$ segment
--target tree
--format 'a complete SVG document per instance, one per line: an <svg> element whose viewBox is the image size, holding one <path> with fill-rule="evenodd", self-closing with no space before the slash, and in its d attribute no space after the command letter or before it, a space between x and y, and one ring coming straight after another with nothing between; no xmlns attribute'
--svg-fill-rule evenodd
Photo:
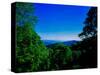
<svg viewBox="0 0 100 75"><path fill-rule="evenodd" d="M87 18L86 18L84 23L85 25L84 29L83 27L83 32L79 34L79 38L80 37L83 39L87 38L85 39L92 37L96 37L97 35L97 8L96 7L92 7L92 9L91 7L87 14Z"/></svg>
<svg viewBox="0 0 100 75"><path fill-rule="evenodd" d="M36 32L34 31L33 27L36 22L36 16L35 18L33 14L32 16L34 9L32 4L22 3L17 3L16 6L16 21L17 19L16 24L16 72L29 72L34 71L47 70L48 68L48 64L47 66L48 60L47 61L48 57L48 51L47 49L40 39L40 38Z"/></svg>
<svg viewBox="0 0 100 75"><path fill-rule="evenodd" d="M49 54L50 64L50 70L55 70L68 69L72 68L72 50L67 46L61 43L55 43L57 44L53 44L48 46L49 50Z"/></svg>
<svg viewBox="0 0 100 75"><path fill-rule="evenodd" d="M45 62L46 64L46 60L48 56L48 51L44 45L40 40L40 38L35 31L32 30L32 26L31 28L30 25L26 24L26 25L19 27L21 26L17 26L17 37L16 42L17 40L16 51L17 66L17 71L21 71L21 72L25 71L23 72L31 71L35 71L40 70L40 68L42 68L42 70L43 70L45 66L41 67L42 65L44 65Z"/></svg>
<svg viewBox="0 0 100 75"><path fill-rule="evenodd" d="M35 16L34 15L34 9L35 9L33 4L29 3L20 3L22 2L18 3L20 2L16 3L16 25L25 25L23 24L28 22L34 26L37 21L37 17Z"/></svg>
<svg viewBox="0 0 100 75"><path fill-rule="evenodd" d="M97 8L95 7L91 7L93 8L90 8L87 14L87 18L86 18L84 23L85 25L82 32L79 34L79 37L82 38L82 41L78 44L79 48L80 49L82 53L80 63L83 67L90 67L88 68L93 67L91 68L96 67L97 67Z"/></svg>

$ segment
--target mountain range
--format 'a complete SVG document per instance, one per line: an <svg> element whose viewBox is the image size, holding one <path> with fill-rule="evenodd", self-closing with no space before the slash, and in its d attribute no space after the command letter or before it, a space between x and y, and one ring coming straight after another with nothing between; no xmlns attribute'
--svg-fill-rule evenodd
<svg viewBox="0 0 100 75"><path fill-rule="evenodd" d="M52 40L42 40L46 46L49 45L57 43L62 43L68 46L70 46L78 42L79 41L75 40L64 41Z"/></svg>

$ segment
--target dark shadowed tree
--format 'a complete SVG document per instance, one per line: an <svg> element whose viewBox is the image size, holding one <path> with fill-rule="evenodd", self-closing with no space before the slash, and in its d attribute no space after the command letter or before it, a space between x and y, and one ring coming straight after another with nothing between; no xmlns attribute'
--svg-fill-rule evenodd
<svg viewBox="0 0 100 75"><path fill-rule="evenodd" d="M82 66L87 67L96 67L97 65L97 8L95 7L91 7L93 8L90 8L87 14L87 18L86 18L84 23L85 25L82 32L79 34L79 37L83 39L82 40L78 46L79 46L79 48L82 52L82 54L80 62Z"/></svg>
<svg viewBox="0 0 100 75"><path fill-rule="evenodd" d="M96 7L92 7L92 9L91 7L87 14L87 18L86 18L84 23L85 25L83 29L82 33L79 34L79 37L83 38L81 39L86 39L92 37L96 37L97 35L97 8Z"/></svg>

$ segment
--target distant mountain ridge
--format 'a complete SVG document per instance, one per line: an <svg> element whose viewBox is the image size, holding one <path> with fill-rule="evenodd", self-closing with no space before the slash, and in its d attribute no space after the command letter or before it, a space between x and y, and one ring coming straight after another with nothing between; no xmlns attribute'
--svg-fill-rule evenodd
<svg viewBox="0 0 100 75"><path fill-rule="evenodd" d="M41 40L43 41L45 45L56 44L54 43L59 43L61 41L55 40Z"/></svg>
<svg viewBox="0 0 100 75"><path fill-rule="evenodd" d="M73 40L69 40L71 41L66 41L62 43L64 44L70 46L78 42L79 41Z"/></svg>
<svg viewBox="0 0 100 75"><path fill-rule="evenodd" d="M62 43L68 46L70 46L78 42L77 40L73 40L65 41L53 40L42 40L46 46L49 45L58 43Z"/></svg>

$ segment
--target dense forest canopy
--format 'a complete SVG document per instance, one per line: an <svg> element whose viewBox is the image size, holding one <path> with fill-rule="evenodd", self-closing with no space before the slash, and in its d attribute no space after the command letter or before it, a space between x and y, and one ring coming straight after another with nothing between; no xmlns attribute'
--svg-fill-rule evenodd
<svg viewBox="0 0 100 75"><path fill-rule="evenodd" d="M34 8L33 5L34 4L18 3L16 5L16 19L17 29L16 27L17 31L16 36L17 36L16 41L17 41L16 50L16 72L20 72L35 71L39 71L37 70L41 69L45 70L43 69L47 68L44 64L48 63L47 62L48 54L49 56L48 52L47 48L46 48L40 39L40 38L36 32L35 32L33 28L35 23L36 23L36 18L37 20L36 16L33 15ZM42 67L40 66L44 65L44 67Z"/></svg>
<svg viewBox="0 0 100 75"><path fill-rule="evenodd" d="M23 24L28 22L29 23L33 25L34 26L37 21L37 18L34 14L34 8L33 4L29 3L25 4L27 3L16 3L16 23L19 25L23 25Z"/></svg>

